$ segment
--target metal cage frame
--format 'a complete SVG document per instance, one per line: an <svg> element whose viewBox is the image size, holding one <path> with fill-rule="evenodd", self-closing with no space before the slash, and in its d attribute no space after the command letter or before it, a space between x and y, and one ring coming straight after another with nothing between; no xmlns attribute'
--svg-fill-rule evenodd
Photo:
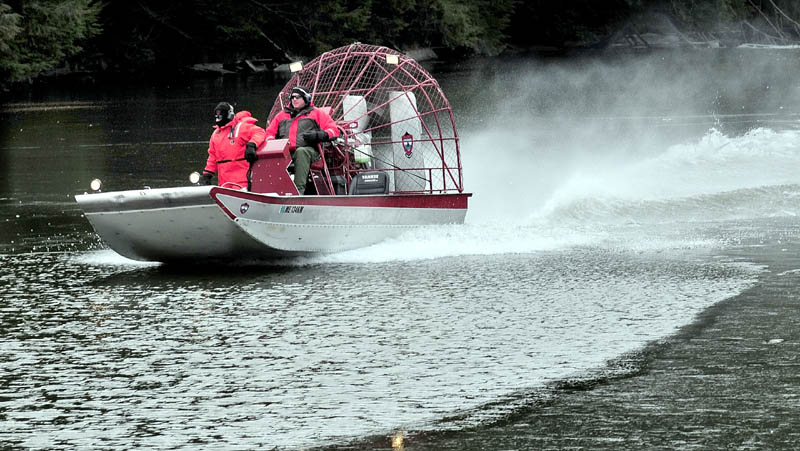
<svg viewBox="0 0 800 451"><path fill-rule="evenodd" d="M321 147L323 158L312 169L312 178L316 176L322 183L315 180L318 194L337 194L331 176L341 176L348 186L357 173L367 171L387 171L393 179L391 193L434 193L463 192L463 178L459 139L451 106L436 80L411 57L386 47L355 43L326 52L309 62L288 81L278 95L269 113L268 122L287 106L291 89L296 86L306 86L312 90L312 102L317 108L327 107L340 129L340 138ZM413 130L417 136L407 132L398 139L398 134L406 128Z"/></svg>

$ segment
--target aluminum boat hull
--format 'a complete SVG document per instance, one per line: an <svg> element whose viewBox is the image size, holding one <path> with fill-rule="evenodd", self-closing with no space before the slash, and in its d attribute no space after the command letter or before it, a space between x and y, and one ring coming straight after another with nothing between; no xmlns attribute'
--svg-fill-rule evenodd
<svg viewBox="0 0 800 451"><path fill-rule="evenodd" d="M469 194L416 194L361 196L285 196L252 193L217 187L195 186L190 187L136 190L78 195L76 199L96 232L112 249L121 255L134 260L169 262L203 259L241 260L254 259L269 259L347 250L371 245L421 226L464 222Z"/></svg>

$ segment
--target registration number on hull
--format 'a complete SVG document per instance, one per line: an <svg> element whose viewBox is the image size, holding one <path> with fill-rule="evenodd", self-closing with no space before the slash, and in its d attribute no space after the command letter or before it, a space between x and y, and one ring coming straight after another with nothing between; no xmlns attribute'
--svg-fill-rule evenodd
<svg viewBox="0 0 800 451"><path fill-rule="evenodd" d="M280 210L281 213L302 213L304 208L304 206L282 206Z"/></svg>

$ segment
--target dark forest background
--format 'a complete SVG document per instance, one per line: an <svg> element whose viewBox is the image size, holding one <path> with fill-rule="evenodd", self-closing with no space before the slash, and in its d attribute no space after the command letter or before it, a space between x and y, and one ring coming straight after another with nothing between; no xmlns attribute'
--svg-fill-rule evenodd
<svg viewBox="0 0 800 451"><path fill-rule="evenodd" d="M96 1L90 0L23 0L0 2L0 90L52 74L87 73L174 73L198 63L226 63L246 59L261 60L278 65L302 56L311 57L330 49L357 41L388 46L405 51L416 48L432 48L439 56L474 54L491 55L527 49L556 51L584 47L602 47L623 30L631 34L647 32L653 17L660 17L681 33L723 37L731 43L743 42L792 43L800 37L800 3L796 0L466 0L294 0L290 1L240 0L233 2L165 0Z"/></svg>

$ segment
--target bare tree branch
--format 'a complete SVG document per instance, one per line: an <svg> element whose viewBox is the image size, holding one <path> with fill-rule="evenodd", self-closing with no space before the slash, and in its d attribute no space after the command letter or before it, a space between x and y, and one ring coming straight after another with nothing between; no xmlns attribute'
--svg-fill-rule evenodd
<svg viewBox="0 0 800 451"><path fill-rule="evenodd" d="M769 0L770 3L775 9L777 11L784 17L796 26L800 26L800 24L785 13L777 6L773 0Z"/></svg>
<svg viewBox="0 0 800 451"><path fill-rule="evenodd" d="M762 11L760 7L756 6L752 0L748 0L752 7L756 9L773 29L776 31L781 40L785 41L787 40L781 31L777 26L773 24L769 17Z"/></svg>
<svg viewBox="0 0 800 451"><path fill-rule="evenodd" d="M293 60L283 48L282 48L264 33L263 32L259 30L259 35L265 39L284 57L286 62L289 62L294 61Z"/></svg>
<svg viewBox="0 0 800 451"><path fill-rule="evenodd" d="M268 12L272 16L277 17L279 20L276 22L284 23L290 25L295 33L295 34L300 35L302 30L306 28L292 19L281 13L283 12L267 5L262 2L255 0L248 0L248 2L254 5L259 7Z"/></svg>
<svg viewBox="0 0 800 451"><path fill-rule="evenodd" d="M190 41L194 40L191 36L169 23L161 16L157 14L146 6L141 2L137 3L141 9L151 17L151 18L165 27L172 30L177 33L181 36Z"/></svg>
<svg viewBox="0 0 800 451"><path fill-rule="evenodd" d="M743 21L743 23L757 33L758 33L770 39L773 44L781 40L780 39L780 38L773 36L772 36L760 29L756 27L749 23L749 21Z"/></svg>

